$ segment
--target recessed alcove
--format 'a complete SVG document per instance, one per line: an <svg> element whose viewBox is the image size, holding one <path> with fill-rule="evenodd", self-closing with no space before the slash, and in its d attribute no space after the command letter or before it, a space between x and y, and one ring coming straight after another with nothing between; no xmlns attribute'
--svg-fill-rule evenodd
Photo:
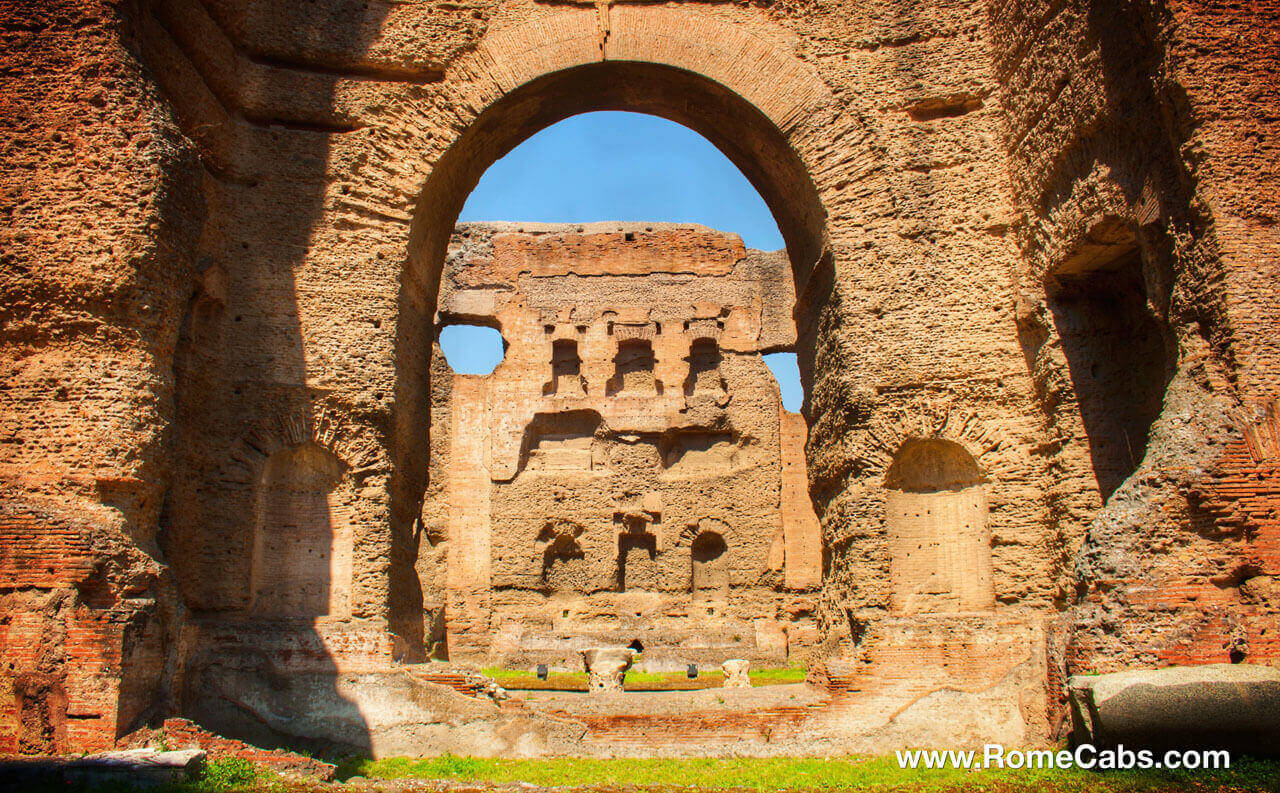
<svg viewBox="0 0 1280 793"><path fill-rule="evenodd" d="M903 613L931 613L988 611L994 608L987 501L982 473L975 459L957 442L936 438L915 438L902 442L885 476L885 522L890 559L890 599L892 610Z"/></svg>

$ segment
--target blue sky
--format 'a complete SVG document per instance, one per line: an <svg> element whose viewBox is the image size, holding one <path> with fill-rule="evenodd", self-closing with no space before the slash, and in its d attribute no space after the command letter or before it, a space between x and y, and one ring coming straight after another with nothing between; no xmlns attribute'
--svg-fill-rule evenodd
<svg viewBox="0 0 1280 793"><path fill-rule="evenodd" d="M490 167L464 205L459 221L593 222L610 220L696 223L740 234L747 246L768 251L785 247L773 218L763 200L738 169L708 141L690 129L658 117L624 112L597 112L572 117L536 133ZM489 373L502 356L500 338L484 329L455 327L442 333L441 342L450 364L458 373ZM765 356L782 389L784 406L797 411L802 397L793 353Z"/></svg>

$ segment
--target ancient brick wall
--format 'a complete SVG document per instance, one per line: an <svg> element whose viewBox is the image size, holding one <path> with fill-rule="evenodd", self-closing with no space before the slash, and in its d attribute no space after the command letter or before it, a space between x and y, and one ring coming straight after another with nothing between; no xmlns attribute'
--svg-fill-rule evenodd
<svg viewBox="0 0 1280 793"><path fill-rule="evenodd" d="M195 267L191 251L204 217L200 196L201 170L136 54L135 7L130 3L18 2L0 9L4 67L0 83L0 273L0 597L0 751L44 752L108 748L119 732L166 700L170 688L165 653L178 604L164 570L154 559L160 512L172 471L165 439L173 414L172 353Z"/></svg>
<svg viewBox="0 0 1280 793"><path fill-rule="evenodd" d="M1065 662L1069 670L1111 670L1127 666L1238 661L1275 663L1274 643L1263 636L1278 609L1268 583L1276 568L1271 526L1255 511L1273 489L1273 464L1265 448L1247 454L1240 434L1251 429L1276 391L1270 365L1276 332L1273 189L1255 187L1273 168L1260 129L1268 123L1259 109L1277 90L1274 4L1032 3L991 3L996 71L1009 118L1006 135L1015 195L1024 217L1018 237L1027 259L1019 274L1019 328L1053 445L1045 450L1065 477L1051 492L1052 513L1063 537L1085 541L1077 563Z"/></svg>
<svg viewBox="0 0 1280 793"><path fill-rule="evenodd" d="M794 346L792 276L784 255L746 250L736 235L665 224L562 226L465 224L455 234L438 304L439 324L470 323L500 328L506 356L491 375L457 375L439 383L449 395L448 431L433 439L431 455L443 457L450 485L423 504L423 525L438 525L448 562L444 580L434 573L439 545L420 544L423 600L443 603L449 658L523 667L539 662L577 670L581 647L641 643L647 667L673 669L743 657L774 664L802 655L814 639L812 591L820 584L820 530L803 481L804 420L786 412L760 353Z"/></svg>
<svg viewBox="0 0 1280 793"><path fill-rule="evenodd" d="M424 554L442 520L421 508L444 484L429 436L484 421L443 404L431 355L438 288L458 210L485 167L535 130L574 113L607 108L656 113L696 128L741 168L777 216L795 283L796 348L807 384L809 490L820 517L823 589L813 616L832 661L894 656L914 640L894 610L885 476L906 443L927 438L957 443L977 462L987 506L993 609L984 616L924 615L952 648L1008 622L1021 631L1070 606L1063 662L1074 670L1231 658L1274 663L1274 645L1261 631L1274 617L1273 449L1248 443L1276 394L1275 67L1275 3L903 0L769 4L488 1L457 5L242 0L8 3L0 106L3 231L0 483L26 560L63 560L45 580L15 562L4 580L5 685L30 692L4 706L6 746L84 748L102 745L143 715L165 709L188 661L219 645L179 625L184 610L214 625L254 624L254 548L264 546L263 495L276 461L315 445L339 462L339 478L302 496L340 518L351 544L346 605L329 616L392 632L374 654L420 658L445 629L422 614L446 577L442 551ZM477 533L476 573L460 590L485 611L493 551ZM616 388L634 392L648 341L656 362L676 360L653 339L638 337ZM476 458L476 481L510 478L521 455ZM319 640L315 615L276 624L297 643ZM452 406L493 399L482 386L457 378ZM581 359L589 382L616 375L609 356ZM92 573L60 549L68 536L92 551ZM600 272L618 266L613 241L588 251ZM675 259L690 261L713 251L670 242ZM581 459L582 448L548 446L546 460ZM694 393L717 387L695 375Z"/></svg>

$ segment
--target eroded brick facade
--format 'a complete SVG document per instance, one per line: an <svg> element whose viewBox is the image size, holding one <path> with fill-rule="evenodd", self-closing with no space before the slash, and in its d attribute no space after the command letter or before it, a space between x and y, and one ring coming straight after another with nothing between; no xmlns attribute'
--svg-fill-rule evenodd
<svg viewBox="0 0 1280 793"><path fill-rule="evenodd" d="M141 722L183 712L235 727L278 715L254 740L292 728L363 751L574 750L564 725L438 689L413 668L448 631L491 649L508 616L529 608L528 569L490 540L519 534L521 466L596 465L596 441L579 446L592 416L520 408L519 442L467 445L491 430L492 382L453 377L431 353L439 309L459 318L496 316L497 306L449 306L454 220L487 165L537 129L575 113L608 108L657 113L698 129L744 171L773 210L785 239L794 299L754 285L775 317L790 315L808 391L806 465L819 539L779 507L741 542L764 571L757 618L813 628L812 679L844 693L803 714L794 749L869 750L930 743L930 692L966 691L947 711L1010 741L1034 742L1050 731L1064 673L1214 661L1277 664L1275 403L1280 385L1276 163L1277 3L1010 1L587 4L489 0L466 4L248 0L62 0L5 5L0 83L0 314L1 686L0 750L98 749ZM664 386L660 422L604 439L603 447L638 449L620 435L668 432L666 400L702 393L718 398L712 351L692 342L737 334L729 316L673 309L680 332L618 314L632 344L585 356L590 334L609 334L600 316L510 320L538 342L538 374L510 381L538 405L575 389L574 349L586 400ZM701 277L732 280L740 257L730 236L670 235L662 257L629 257L624 240L585 235L562 260L547 254L567 242L521 236L488 274L498 284L618 278L660 279L677 264L722 261ZM792 459L802 428L764 407L761 400L774 506L802 496ZM678 510L684 526L725 518L683 509L645 484L590 508L637 524ZM723 593L715 548L689 549L689 588ZM432 523L431 505L450 492L488 502ZM724 318L727 327L692 339L682 322ZM584 537L558 523L543 542L563 549ZM673 458L725 448L708 433ZM532 426L536 454L512 454ZM785 562L820 556L821 574ZM777 606L794 589L816 603ZM433 618L459 592L465 608ZM287 523L289 543L262 539ZM552 582L578 575L551 565ZM578 305L566 291L547 305Z"/></svg>

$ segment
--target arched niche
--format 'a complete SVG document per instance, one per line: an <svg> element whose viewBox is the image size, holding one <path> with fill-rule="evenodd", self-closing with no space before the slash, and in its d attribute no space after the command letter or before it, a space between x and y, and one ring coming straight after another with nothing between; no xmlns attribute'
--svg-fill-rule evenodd
<svg viewBox="0 0 1280 793"><path fill-rule="evenodd" d="M251 609L254 614L275 617L343 616L349 613L352 570L352 535L348 510L341 486L346 466L334 453L312 441L275 450L265 461L257 487L255 502Z"/></svg>
<svg viewBox="0 0 1280 793"><path fill-rule="evenodd" d="M726 393L726 384L720 372L722 355L716 340L706 337L693 340L687 360L689 365L688 374L684 383L684 392L686 396L705 395L718 397Z"/></svg>
<svg viewBox="0 0 1280 793"><path fill-rule="evenodd" d="M730 584L729 551L725 538L719 533L714 531L701 531L693 540L690 546L691 578L691 592L695 601L710 600L721 600L728 597Z"/></svg>
<svg viewBox="0 0 1280 793"><path fill-rule="evenodd" d="M994 608L989 529L987 523L988 508L983 475L976 460L962 445L940 438L916 438L903 441L885 475L885 518L890 556L890 607L900 613L934 613L988 611Z"/></svg>
<svg viewBox="0 0 1280 793"><path fill-rule="evenodd" d="M588 570L584 551L579 541L583 529L580 525L566 522L549 522L544 526L537 539L541 552L540 584L543 591L548 593L573 592L583 592L587 590Z"/></svg>

